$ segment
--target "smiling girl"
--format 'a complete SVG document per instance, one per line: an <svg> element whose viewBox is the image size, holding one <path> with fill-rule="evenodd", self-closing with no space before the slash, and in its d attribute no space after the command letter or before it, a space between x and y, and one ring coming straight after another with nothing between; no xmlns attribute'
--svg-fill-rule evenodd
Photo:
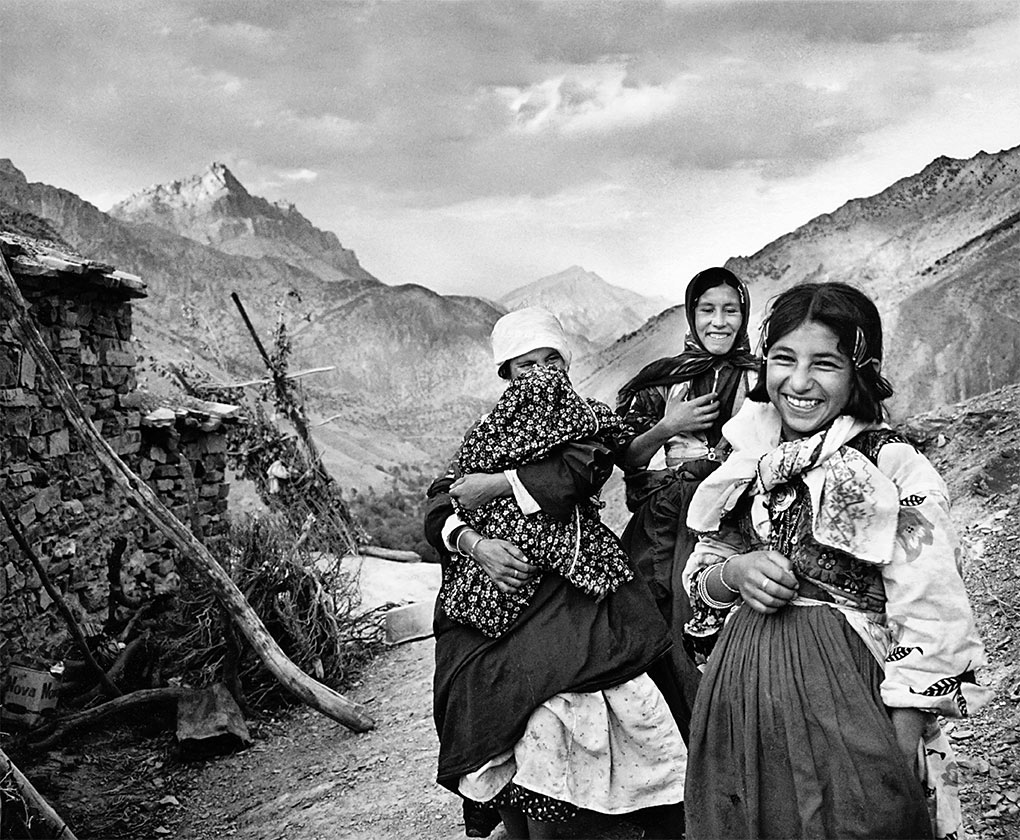
<svg viewBox="0 0 1020 840"><path fill-rule="evenodd" d="M761 377L741 410L722 430L734 449L728 460L703 482L691 503L687 525L703 535L683 572L694 612L686 632L698 637L719 636L699 689L692 722L687 783L688 837L881 838L948 837L961 830L954 765L935 715L963 717L979 708L989 696L974 674L985 661L960 573L960 546L951 524L946 486L927 459L884 423L882 403L893 391L881 374L882 332L877 308L863 293L842 283L799 285L778 297L765 324Z"/></svg>
<svg viewBox="0 0 1020 840"><path fill-rule="evenodd" d="M743 401L758 363L751 353L747 329L749 298L745 285L731 272L720 266L701 270L689 283L684 298L688 329L682 354L650 363L620 390L616 409L638 433L623 455L628 508L634 513L622 536L623 547L654 595L661 613L670 625L674 642L669 664L676 691L671 694L671 705L685 739L700 674L683 645L682 629L691 612L680 577L695 540L685 526L687 506L700 480L718 466L727 451L721 428Z"/></svg>

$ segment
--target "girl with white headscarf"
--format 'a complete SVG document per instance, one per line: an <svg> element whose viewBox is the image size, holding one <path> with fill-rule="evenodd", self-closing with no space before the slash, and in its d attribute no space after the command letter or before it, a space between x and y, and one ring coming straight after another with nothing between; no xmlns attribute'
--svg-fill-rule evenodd
<svg viewBox="0 0 1020 840"><path fill-rule="evenodd" d="M593 409L599 421L585 438L557 444L534 462L495 473L447 474L432 486L425 533L444 556L444 562L477 563L501 592L512 595L530 589L525 603L507 629L494 636L450 617L439 602L435 618L436 652L434 711L440 743L438 781L468 799L497 804L510 837L557 837L585 811L611 815L664 812L682 801L685 747L661 692L646 672L669 648L668 632L644 584L631 576L596 599L558 572L539 568L512 542L482 534L456 514L452 497L464 508L479 508L497 498L512 499L524 514L564 518L596 493L631 434L604 409ZM505 315L493 329L494 362L500 375L514 382L534 381L560 386L555 370L566 374L571 354L561 327L551 313L535 308ZM546 431L532 425L520 435L522 443ZM660 828L663 836L676 836L679 826ZM518 431L508 422L501 427L510 438Z"/></svg>

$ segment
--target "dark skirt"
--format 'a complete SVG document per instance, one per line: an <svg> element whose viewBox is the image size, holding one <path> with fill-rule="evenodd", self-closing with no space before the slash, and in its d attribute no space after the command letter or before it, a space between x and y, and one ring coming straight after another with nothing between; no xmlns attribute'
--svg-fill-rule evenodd
<svg viewBox="0 0 1020 840"><path fill-rule="evenodd" d="M696 537L685 525L690 502L702 479L718 466L716 462L700 461L679 472L643 473L637 479L642 486L628 480L628 505L634 512L620 540L632 563L647 584L661 613L669 625L673 643L670 659L661 663L653 676L665 695L684 740L688 741L692 709L700 680L700 672L685 646L683 628L692 615L689 599L682 582L682 573L696 542ZM674 689L662 688L666 682L672 682Z"/></svg>
<svg viewBox="0 0 1020 840"><path fill-rule="evenodd" d="M838 610L825 606L787 607L768 617L744 607L726 625L703 675L693 715L686 792L688 840L724 838L930 838L932 834L922 788L899 748L889 714L880 697L881 667Z"/></svg>
<svg viewBox="0 0 1020 840"><path fill-rule="evenodd" d="M637 577L597 602L554 573L546 573L529 605L507 633L492 639L474 628L451 621L437 604L435 619L436 661L433 696L435 721L440 743L437 781L455 791L460 776L473 771L510 748L523 736L529 717L540 704L559 693L597 691L616 686L646 672L669 648L668 630L644 584Z"/></svg>

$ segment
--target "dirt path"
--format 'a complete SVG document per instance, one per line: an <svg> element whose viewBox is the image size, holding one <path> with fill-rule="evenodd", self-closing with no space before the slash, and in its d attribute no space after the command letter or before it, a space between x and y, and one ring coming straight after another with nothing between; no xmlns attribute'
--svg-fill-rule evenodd
<svg viewBox="0 0 1020 840"><path fill-rule="evenodd" d="M175 795L181 803L181 821L175 826L177 837L201 840L231 836L262 840L318 840L322 838L373 840L377 838L455 840L464 837L458 800L434 782L437 742L431 716L432 639L403 644L387 652L375 665L368 680L349 696L367 705L377 722L376 731L356 735L312 710L302 709L262 734L257 744L248 751L211 762Z"/></svg>

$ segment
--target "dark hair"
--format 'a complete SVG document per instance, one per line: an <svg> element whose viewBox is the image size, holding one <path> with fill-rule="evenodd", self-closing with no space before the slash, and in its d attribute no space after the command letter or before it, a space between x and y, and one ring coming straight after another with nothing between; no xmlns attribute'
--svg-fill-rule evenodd
<svg viewBox="0 0 1020 840"><path fill-rule="evenodd" d="M749 399L759 402L769 402L766 383L767 355L774 343L808 321L827 326L836 335L838 349L851 360L852 388L850 398L844 412L866 422L881 422L884 418L883 401L893 395L892 386L880 373L883 350L881 318L873 301L861 291L845 283L829 282L800 284L782 293L774 301L763 326L762 359L757 384L748 394Z"/></svg>

